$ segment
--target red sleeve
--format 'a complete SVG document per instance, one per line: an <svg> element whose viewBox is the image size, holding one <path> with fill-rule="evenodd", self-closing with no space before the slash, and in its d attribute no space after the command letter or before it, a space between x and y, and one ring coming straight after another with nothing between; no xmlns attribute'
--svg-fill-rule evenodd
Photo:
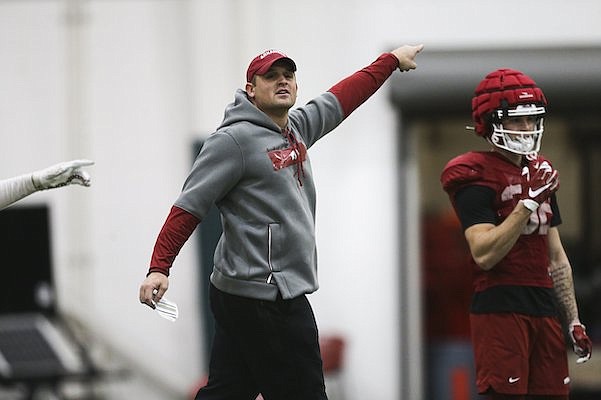
<svg viewBox="0 0 601 400"><path fill-rule="evenodd" d="M169 277L169 270L172 265L175 258L196 227L200 223L200 219L188 212L180 208L173 206L157 238L151 259L149 273L154 272L160 272Z"/></svg>
<svg viewBox="0 0 601 400"><path fill-rule="evenodd" d="M377 91L390 76L399 66L398 59L391 53L384 53L376 60L371 64L339 82L328 90L336 96L341 104L345 119L358 107Z"/></svg>

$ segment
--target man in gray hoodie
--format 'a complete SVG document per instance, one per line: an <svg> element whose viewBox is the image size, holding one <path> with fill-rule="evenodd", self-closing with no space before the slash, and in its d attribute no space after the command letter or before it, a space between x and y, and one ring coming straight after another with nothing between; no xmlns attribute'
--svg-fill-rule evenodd
<svg viewBox="0 0 601 400"><path fill-rule="evenodd" d="M208 384L198 392L195 399L252 400L260 393L268 400L317 400L326 399L317 329L312 309L305 295L318 290L315 233L315 189L307 149L336 127L381 86L395 70L408 71L416 68L415 57L424 47L405 45L382 55L371 64L339 82L326 92L303 106L293 109L297 97L296 64L291 58L276 50L267 50L253 59L247 69L245 90L236 90L234 102L227 106L223 121L216 131L207 138L178 197L157 238L146 279L141 284L139 296L141 302L153 308L167 290L169 271L179 251L214 203L221 213L223 232L214 254L214 268L210 278L210 302L216 325L210 363Z"/></svg>

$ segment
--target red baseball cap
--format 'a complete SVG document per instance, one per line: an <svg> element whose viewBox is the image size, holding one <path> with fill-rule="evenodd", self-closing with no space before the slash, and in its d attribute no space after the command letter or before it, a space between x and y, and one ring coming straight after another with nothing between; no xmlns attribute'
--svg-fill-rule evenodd
<svg viewBox="0 0 601 400"><path fill-rule="evenodd" d="M247 78L247 82L251 82L255 74L262 75L266 73L276 61L283 60L289 63L292 71L296 71L296 65L293 60L283 53L273 49L265 51L254 58L249 65L246 76Z"/></svg>

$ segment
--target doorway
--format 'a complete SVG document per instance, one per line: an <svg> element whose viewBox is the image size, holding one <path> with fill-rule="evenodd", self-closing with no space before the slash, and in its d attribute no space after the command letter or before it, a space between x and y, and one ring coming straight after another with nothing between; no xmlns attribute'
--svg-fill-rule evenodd
<svg viewBox="0 0 601 400"><path fill-rule="evenodd" d="M438 260L430 255L444 255L453 249L459 251L463 237L451 212L448 199L440 186L439 178L441 170L449 159L466 151L487 148L486 142L464 128L471 123L471 97L478 82L490 71L503 67L518 69L531 76L544 91L549 103L542 152L553 161L561 175L561 188L558 194L563 222L560 228L564 245L572 263L581 317L593 342L600 342L601 315L593 305L598 302L601 285L600 263L601 213L594 207L601 202L601 189L598 184L601 177L601 129L596 104L601 95L601 70L592 66L601 65L601 47L572 48L484 49L427 51L420 55L418 70L410 74L397 74L393 76L391 99L398 112L399 130L399 146L400 205L401 249L407 250L412 236L421 237L421 255L418 259L401 255L400 264L402 278L411 275L410 271L420 270L422 286L421 312L413 316L401 316L401 336L412 335L411 325L418 324L424 327L419 348L401 346L403 352L400 356L403 393L426 393L423 389L443 385L458 384L458 392L447 386L442 391L455 400L468 399L474 395L468 387L474 384L469 372L459 375L449 362L447 371L434 371L425 356L420 380L411 379L415 376L415 353L439 343L463 344L459 352L465 365L466 337L465 315L448 319L435 317L454 315L457 311L444 311L437 307L446 298L445 305L456 310L466 306L470 294L462 279L436 281L437 269L443 261L446 268L453 268L452 258L444 257ZM601 389L600 377L588 376L587 371L598 371L600 366L588 366L571 371L573 386L572 398L585 398L587 392ZM417 300L401 296L400 310L406 310ZM410 282L400 281L400 293L411 292ZM414 215L419 215L419 223L413 227ZM438 376L444 376L436 382L430 380ZM466 390L465 379L471 380ZM441 290L441 283L448 286Z"/></svg>

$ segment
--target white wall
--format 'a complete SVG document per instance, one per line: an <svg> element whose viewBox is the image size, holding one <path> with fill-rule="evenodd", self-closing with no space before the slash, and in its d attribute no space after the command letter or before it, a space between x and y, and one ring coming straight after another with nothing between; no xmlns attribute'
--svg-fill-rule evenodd
<svg viewBox="0 0 601 400"><path fill-rule="evenodd" d="M427 48L540 46L597 44L601 42L601 3L594 1L521 1L491 2L398 1L310 0L294 3L271 0L184 0L49 1L0 1L0 139L0 176L7 177L69 158L84 157L95 159L92 188L73 188L36 194L22 203L49 202L53 211L54 255L61 308L79 317L147 373L183 395L202 371L199 322L195 245L189 242L176 261L168 297L180 303L181 317L174 325L160 319L137 302L138 286L144 276L155 238L188 171L192 139L210 133L221 120L224 106L232 99L234 89L242 86L248 60L267 47L281 48L298 63L299 104L328 89L333 83L374 60L381 52L401 44L425 42ZM399 337L404 328L399 325L399 273L395 121L385 86L330 136L314 147L311 154L318 191L317 230L321 289L311 298L322 333L340 332L348 338L347 368L344 377L348 399L399 399Z"/></svg>

